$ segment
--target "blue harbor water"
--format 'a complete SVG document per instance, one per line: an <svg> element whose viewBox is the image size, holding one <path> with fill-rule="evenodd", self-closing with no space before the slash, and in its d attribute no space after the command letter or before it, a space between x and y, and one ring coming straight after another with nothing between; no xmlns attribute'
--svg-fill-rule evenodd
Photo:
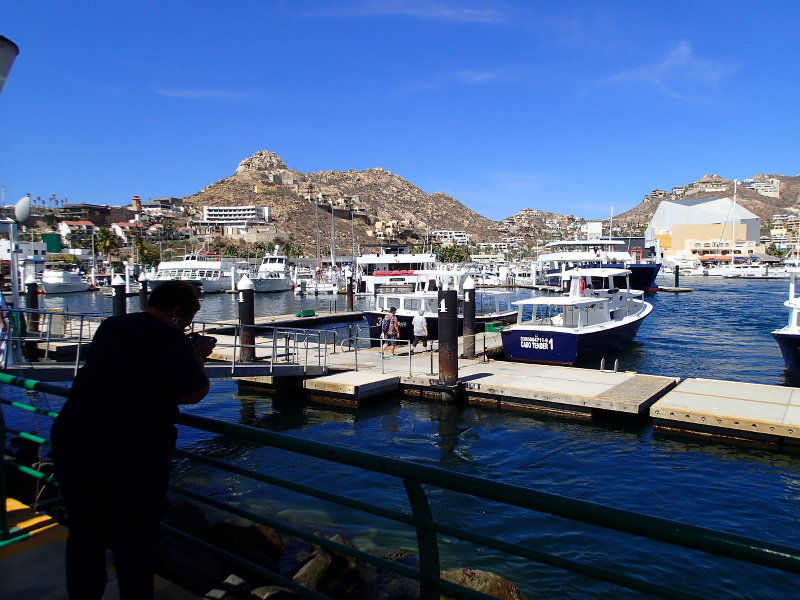
<svg viewBox="0 0 800 600"><path fill-rule="evenodd" d="M589 421L470 407L454 407L400 397L357 411L303 403L292 397L240 391L233 381L215 381L210 396L200 404L186 409L192 413L426 464L498 481L799 547L800 455L790 450L704 438L672 435L654 430L647 419L599 418ZM693 292L649 294L655 310L639 331L635 345L606 359L606 367L619 360L619 369L682 378L694 377L780 385L798 385L785 377L780 353L769 332L784 325L788 313L782 305L788 294L787 281L685 277L680 285L693 288ZM435 516L459 527L496 534L577 560L654 579L712 598L796 598L800 578L753 566L732 565L727 561L541 515L477 502L446 493L432 493L431 500ZM230 461L391 508L406 507L402 490L371 477L354 475L347 469L329 466L199 432L181 431L179 444ZM174 480L216 497L270 513L290 508L324 511L328 516L319 526L334 524L361 547L415 547L408 531L379 530L329 505L317 504L229 476L220 476L205 468L177 462ZM443 553L444 567L470 567L496 571L519 585L529 598L636 598L640 595L547 567L528 567L497 553L458 546ZM309 308L329 310L331 297L302 299L286 294L257 296L256 314L286 314ZM42 298L43 307L82 311L110 312L111 299L85 295ZM206 321L236 318L236 295L204 296L199 318ZM61 399L3 389L4 397L15 396L58 411ZM146 374L131 374L131 381L147 387ZM130 310L135 310L139 300L131 298ZM344 297L338 297L338 310L344 307ZM674 283L663 277L662 286Z"/></svg>

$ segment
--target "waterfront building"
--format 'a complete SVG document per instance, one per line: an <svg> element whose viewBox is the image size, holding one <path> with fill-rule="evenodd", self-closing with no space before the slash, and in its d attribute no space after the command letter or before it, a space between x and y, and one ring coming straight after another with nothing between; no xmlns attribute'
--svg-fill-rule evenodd
<svg viewBox="0 0 800 600"><path fill-rule="evenodd" d="M662 250L661 258L692 259L714 259L728 261L732 253L743 258L765 253L765 249L760 245L760 218L728 197L719 198L699 199L685 198L661 202L645 232L645 245L655 247L657 239Z"/></svg>

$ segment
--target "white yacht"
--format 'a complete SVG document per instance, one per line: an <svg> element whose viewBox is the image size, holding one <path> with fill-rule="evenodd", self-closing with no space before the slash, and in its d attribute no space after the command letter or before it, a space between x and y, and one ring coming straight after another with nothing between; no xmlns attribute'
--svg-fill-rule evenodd
<svg viewBox="0 0 800 600"><path fill-rule="evenodd" d="M39 284L44 294L59 294L79 292L83 292L89 290L91 285L81 274L79 271L66 269L52 268L46 268L41 273L41 278Z"/></svg>
<svg viewBox="0 0 800 600"><path fill-rule="evenodd" d="M148 286L152 289L165 281L176 280L182 280L187 281L198 287L204 293L216 293L225 291L233 288L233 278L236 272L236 267L233 262L213 253L191 253L184 256L182 260L161 262L155 271L148 273Z"/></svg>
<svg viewBox="0 0 800 600"><path fill-rule="evenodd" d="M288 259L286 256L277 254L277 248L274 254L269 254L264 256L261 263L252 278L255 292L281 292L286 291L292 288L292 281L288 264Z"/></svg>
<svg viewBox="0 0 800 600"><path fill-rule="evenodd" d="M323 271L319 268L312 269L300 268L295 268L292 279L295 295L322 294L337 294L340 290L340 285L338 273L328 270Z"/></svg>
<svg viewBox="0 0 800 600"><path fill-rule="evenodd" d="M536 262L537 282L541 284L551 284L550 279L558 280L562 271L577 268L623 268L630 271L630 283L633 288L645 291L658 288L655 279L661 267L661 262L652 262L653 258L645 255L645 250L641 247L631 247L631 241L619 239L589 239L587 240L566 240L550 242L545 245L545 252L539 256Z"/></svg>

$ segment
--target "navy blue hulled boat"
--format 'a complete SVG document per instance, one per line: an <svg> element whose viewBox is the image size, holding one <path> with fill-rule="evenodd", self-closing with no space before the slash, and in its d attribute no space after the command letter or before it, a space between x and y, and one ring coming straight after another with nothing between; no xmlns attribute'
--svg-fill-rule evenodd
<svg viewBox="0 0 800 600"><path fill-rule="evenodd" d="M569 365L622 349L631 343L643 321L652 312L652 306L643 300L643 290L631 290L629 282L630 271L626 269L592 267L563 272L562 277L569 280L569 293L562 296L542 296L514 302L518 309L517 323L502 330L502 342L506 360L562 365Z"/></svg>

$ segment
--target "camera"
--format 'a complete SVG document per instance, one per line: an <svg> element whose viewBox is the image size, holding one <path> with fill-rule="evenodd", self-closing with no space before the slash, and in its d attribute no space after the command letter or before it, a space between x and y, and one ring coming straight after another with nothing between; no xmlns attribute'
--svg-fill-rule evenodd
<svg viewBox="0 0 800 600"><path fill-rule="evenodd" d="M196 332L189 334L189 338L190 346L194 347L200 344L202 341L207 340L212 343L216 343L216 338L212 337L204 336Z"/></svg>

